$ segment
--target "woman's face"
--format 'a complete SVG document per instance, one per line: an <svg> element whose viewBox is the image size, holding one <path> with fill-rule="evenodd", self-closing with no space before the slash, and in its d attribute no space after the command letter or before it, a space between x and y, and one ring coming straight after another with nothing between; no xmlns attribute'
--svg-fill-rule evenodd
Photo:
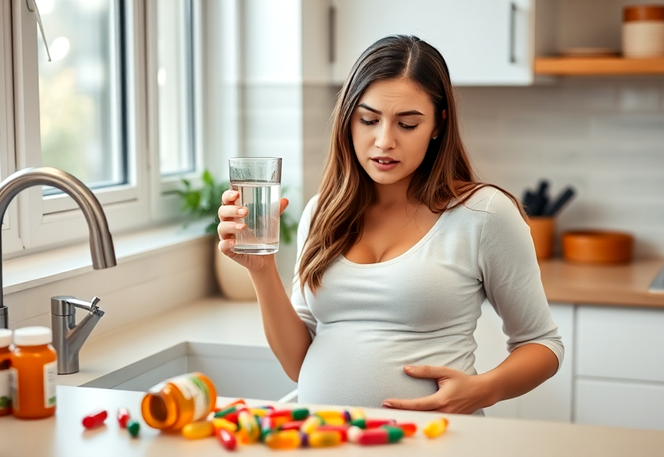
<svg viewBox="0 0 664 457"><path fill-rule="evenodd" d="M409 182L413 174L424 159L429 144L435 134L436 124L433 104L426 92L421 89L418 84L408 78L376 81L370 85L360 99L351 119L351 132L353 144L358 161L373 181L379 184L394 184L405 179Z"/></svg>

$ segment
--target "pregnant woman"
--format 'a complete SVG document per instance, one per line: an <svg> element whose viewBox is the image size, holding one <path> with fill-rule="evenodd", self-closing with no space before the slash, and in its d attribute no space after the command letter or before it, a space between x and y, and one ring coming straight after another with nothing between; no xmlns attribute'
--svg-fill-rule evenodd
<svg viewBox="0 0 664 457"><path fill-rule="evenodd" d="M273 255L249 256L231 252L246 209L236 205L237 192L225 191L219 211L219 250L248 269L257 293L268 343L289 376L298 383L299 402L481 414L483 408L530 391L554 374L562 362L563 348L557 328L550 315L529 230L518 200L500 188L476 180L461 139L453 90L445 60L435 48L414 36L389 36L374 43L358 58L341 90L336 104L328 159L319 192L306 204L299 227L297 265L290 299L281 282ZM479 375L474 368L476 343L473 335L484 299L492 305L503 320L510 354L500 365Z"/></svg>

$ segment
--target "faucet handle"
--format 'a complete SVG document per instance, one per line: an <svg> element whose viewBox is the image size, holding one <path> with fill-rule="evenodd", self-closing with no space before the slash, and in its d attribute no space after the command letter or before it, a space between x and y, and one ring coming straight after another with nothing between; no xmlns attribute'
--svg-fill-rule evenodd
<svg viewBox="0 0 664 457"><path fill-rule="evenodd" d="M97 305L101 300L99 297L94 296L89 303L81 300L73 299L68 299L67 301L76 307L82 309L93 312L99 309Z"/></svg>
<svg viewBox="0 0 664 457"><path fill-rule="evenodd" d="M80 300L70 296L57 296L51 298L52 310L52 314L58 316L75 316L75 308L83 309L99 316L103 316L104 312L97 305L101 300L96 296L89 302L82 300Z"/></svg>

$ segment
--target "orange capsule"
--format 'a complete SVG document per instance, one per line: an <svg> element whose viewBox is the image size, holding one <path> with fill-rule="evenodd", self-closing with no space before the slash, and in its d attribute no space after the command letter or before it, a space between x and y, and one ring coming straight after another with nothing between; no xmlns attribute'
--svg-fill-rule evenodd
<svg viewBox="0 0 664 457"><path fill-rule="evenodd" d="M414 423L398 422L394 424L393 425L402 429L405 437L409 437L413 436L416 433L417 429L417 425Z"/></svg>
<svg viewBox="0 0 664 457"><path fill-rule="evenodd" d="M282 431L271 433L265 437L265 444L272 449L293 449L301 446L301 440L299 432L296 430L285 430L287 431Z"/></svg>

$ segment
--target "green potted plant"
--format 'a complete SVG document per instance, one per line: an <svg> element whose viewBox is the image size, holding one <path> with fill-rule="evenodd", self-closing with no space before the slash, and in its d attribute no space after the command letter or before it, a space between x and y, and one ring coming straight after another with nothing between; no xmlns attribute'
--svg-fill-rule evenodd
<svg viewBox="0 0 664 457"><path fill-rule="evenodd" d="M181 211L189 216L188 220L196 220L209 217L210 222L205 228L205 233L216 234L219 219L217 211L221 202L221 196L223 192L229 189L229 182L217 182L208 170L204 170L201 176L201 186L195 186L188 180L184 178L180 180L182 187L171 192L179 196L182 201ZM218 283L222 292L227 298L239 300L250 300L255 299L255 293L247 271L242 267L219 252L216 248L217 241L215 237L215 271ZM297 231L298 223L287 213L283 213L280 219L280 242L287 245L293 242Z"/></svg>

